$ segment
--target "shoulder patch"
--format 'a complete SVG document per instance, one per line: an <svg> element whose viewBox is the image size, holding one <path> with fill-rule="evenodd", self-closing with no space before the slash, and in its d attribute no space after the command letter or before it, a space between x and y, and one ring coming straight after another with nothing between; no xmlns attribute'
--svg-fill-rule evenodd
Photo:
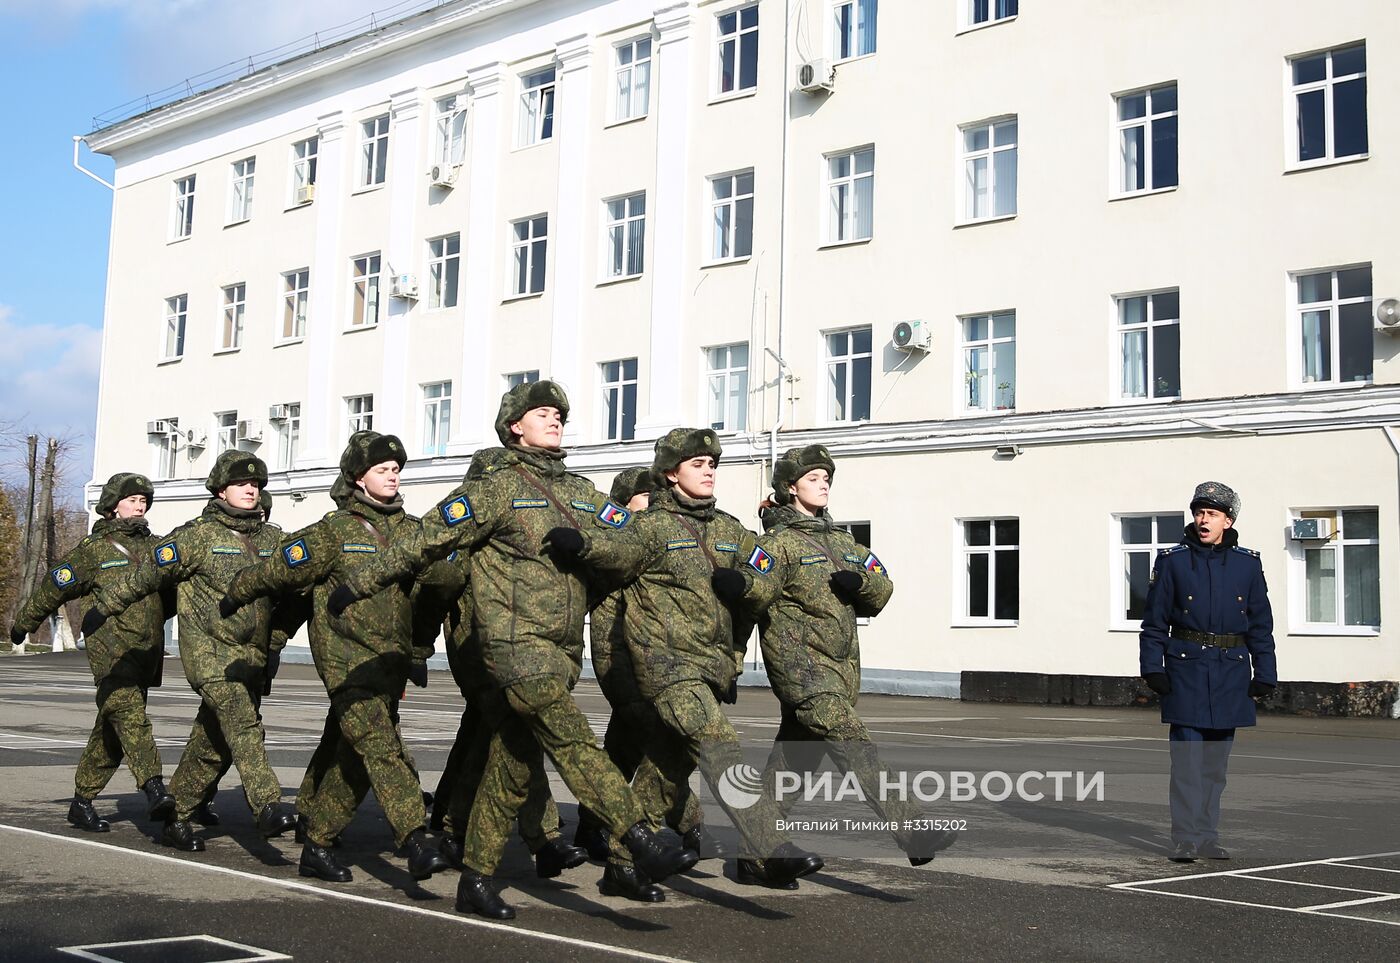
<svg viewBox="0 0 1400 963"><path fill-rule="evenodd" d="M762 575L767 575L772 566L772 561L771 556L760 547L756 547L747 559L747 564L757 572Z"/></svg>
<svg viewBox="0 0 1400 963"><path fill-rule="evenodd" d="M800 559L800 563L805 566L810 565L820 564L827 561L827 557L823 554L804 555Z"/></svg>
<svg viewBox="0 0 1400 963"><path fill-rule="evenodd" d="M100 568L104 570L109 569L128 566L130 563L128 559L122 558L101 563Z"/></svg>
<svg viewBox="0 0 1400 963"><path fill-rule="evenodd" d="M740 547L738 543L730 542L716 542L714 547L718 552L737 553Z"/></svg>
<svg viewBox="0 0 1400 963"><path fill-rule="evenodd" d="M290 567L296 567L310 559L310 555L304 539L299 539L282 548L282 555L286 564Z"/></svg>
<svg viewBox="0 0 1400 963"><path fill-rule="evenodd" d="M51 577L56 587L63 588L72 583L75 578L75 574L70 565L62 565L51 571Z"/></svg>
<svg viewBox="0 0 1400 963"><path fill-rule="evenodd" d="M1256 558L1260 558L1260 552L1239 546L1232 546L1233 550L1240 553Z"/></svg>
<svg viewBox="0 0 1400 963"><path fill-rule="evenodd" d="M542 508L549 507L549 500L541 498L517 498L512 500L512 509L516 510Z"/></svg>
<svg viewBox="0 0 1400 963"><path fill-rule="evenodd" d="M595 516L601 522L611 527L620 529L625 526L631 517L631 512L617 505L611 501L607 501Z"/></svg>
<svg viewBox="0 0 1400 963"><path fill-rule="evenodd" d="M881 575L887 575L887 570L874 553L870 552L862 564L863 567L866 571Z"/></svg>
<svg viewBox="0 0 1400 963"><path fill-rule="evenodd" d="M155 549L154 556L157 565L162 567L168 565L178 562L180 558L176 544L173 540L162 544Z"/></svg>
<svg viewBox="0 0 1400 963"><path fill-rule="evenodd" d="M596 505L585 501L577 500L573 500L570 505L575 509L590 513L595 513L598 509Z"/></svg>
<svg viewBox="0 0 1400 963"><path fill-rule="evenodd" d="M698 548L698 541L694 538L684 538L680 539L674 539L667 542L667 552L671 551Z"/></svg>
<svg viewBox="0 0 1400 963"><path fill-rule="evenodd" d="M365 543L342 543L342 549L344 553L377 553L377 546Z"/></svg>
<svg viewBox="0 0 1400 963"><path fill-rule="evenodd" d="M441 505L439 510L445 523L450 527L474 517L473 511L469 498L464 494Z"/></svg>
<svg viewBox="0 0 1400 963"><path fill-rule="evenodd" d="M1168 547L1158 549L1158 556L1165 555L1185 550L1188 547L1183 543Z"/></svg>

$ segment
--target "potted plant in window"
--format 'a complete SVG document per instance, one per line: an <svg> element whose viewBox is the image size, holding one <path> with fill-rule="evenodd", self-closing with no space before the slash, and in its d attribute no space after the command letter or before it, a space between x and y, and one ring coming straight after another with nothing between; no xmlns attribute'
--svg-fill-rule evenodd
<svg viewBox="0 0 1400 963"><path fill-rule="evenodd" d="M1014 390L1011 382L1004 381L997 384L998 393L997 398L1000 403L997 404L997 410L1013 410L1015 405L1014 398Z"/></svg>

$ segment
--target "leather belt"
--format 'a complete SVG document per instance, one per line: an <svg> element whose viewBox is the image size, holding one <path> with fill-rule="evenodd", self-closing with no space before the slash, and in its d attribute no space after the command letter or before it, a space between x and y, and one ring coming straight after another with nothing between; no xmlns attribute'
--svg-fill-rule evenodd
<svg viewBox="0 0 1400 963"><path fill-rule="evenodd" d="M1246 640L1243 635L1235 634L1217 634L1177 628L1173 627L1170 632L1172 638L1195 643L1222 648L1230 648L1245 644Z"/></svg>

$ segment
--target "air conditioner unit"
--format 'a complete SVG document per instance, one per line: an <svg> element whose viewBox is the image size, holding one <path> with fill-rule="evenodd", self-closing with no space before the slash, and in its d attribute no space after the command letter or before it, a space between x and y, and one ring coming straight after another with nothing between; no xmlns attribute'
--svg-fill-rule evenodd
<svg viewBox="0 0 1400 963"><path fill-rule="evenodd" d="M291 416L290 405L271 405L268 410L267 420L271 422L282 422L288 420Z"/></svg>
<svg viewBox="0 0 1400 963"><path fill-rule="evenodd" d="M185 440L187 447L203 449L207 446L207 433L198 429L189 429L184 435Z"/></svg>
<svg viewBox="0 0 1400 963"><path fill-rule="evenodd" d="M1376 305L1375 322L1376 330L1389 334L1400 334L1400 300L1393 298L1388 298L1381 301Z"/></svg>
<svg viewBox="0 0 1400 963"><path fill-rule="evenodd" d="M433 186L448 189L454 185L458 172L458 165L438 164L432 166L428 175Z"/></svg>
<svg viewBox="0 0 1400 963"><path fill-rule="evenodd" d="M907 352L919 351L926 352L930 349L932 332L928 323L920 320L898 322L895 326L892 333L893 344L896 349Z"/></svg>
<svg viewBox="0 0 1400 963"><path fill-rule="evenodd" d="M797 88L808 94L828 93L834 90L835 67L828 61L823 59L802 62L797 69Z"/></svg>
<svg viewBox="0 0 1400 963"><path fill-rule="evenodd" d="M262 424L255 419L239 420L236 425L236 438L238 442L260 442L262 438Z"/></svg>
<svg viewBox="0 0 1400 963"><path fill-rule="evenodd" d="M295 200L297 204L303 204L308 203L314 200L315 192L315 184L306 184L297 188Z"/></svg>
<svg viewBox="0 0 1400 963"><path fill-rule="evenodd" d="M392 278L390 288L390 296L394 298L416 300L419 295L418 277L414 274L399 274Z"/></svg>
<svg viewBox="0 0 1400 963"><path fill-rule="evenodd" d="M168 435L177 431L176 425L172 421L163 419L147 421L146 429L148 435Z"/></svg>
<svg viewBox="0 0 1400 963"><path fill-rule="evenodd" d="M1331 538L1334 532L1334 524L1332 518L1301 518L1293 520L1290 535L1293 540L1325 540Z"/></svg>

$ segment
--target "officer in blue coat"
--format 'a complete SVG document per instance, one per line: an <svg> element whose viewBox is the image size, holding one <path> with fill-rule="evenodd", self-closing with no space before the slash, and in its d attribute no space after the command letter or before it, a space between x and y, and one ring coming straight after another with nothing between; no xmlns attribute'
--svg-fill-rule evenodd
<svg viewBox="0 0 1400 963"><path fill-rule="evenodd" d="M1219 802L1225 786L1228 759L1236 729L1256 724L1255 698L1268 695L1277 685L1272 614L1259 553L1240 547L1234 526L1241 504L1235 492L1219 482L1204 482L1196 487L1190 506L1193 518L1180 545L1160 551L1150 580L1140 638L1140 669L1147 684L1161 696L1161 721L1170 725L1171 769L1170 800L1174 862L1190 862L1197 858L1228 859L1230 854L1218 843Z"/></svg>

